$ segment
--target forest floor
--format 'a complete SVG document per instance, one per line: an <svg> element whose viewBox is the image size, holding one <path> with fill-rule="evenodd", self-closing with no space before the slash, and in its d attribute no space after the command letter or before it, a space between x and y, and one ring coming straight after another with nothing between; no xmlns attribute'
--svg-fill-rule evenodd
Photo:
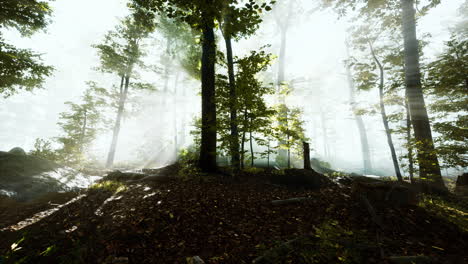
<svg viewBox="0 0 468 264"><path fill-rule="evenodd" d="M378 225L368 211L352 193L349 185L334 185L316 190L301 190L270 184L253 173L246 173L236 180L215 176L193 179L175 177L178 171L177 166L172 166L160 171L159 178L137 181L105 180L80 193L50 195L39 202L26 204L15 203L6 199L0 200L0 242L0 263L187 263L192 256L199 256L207 263L251 263L256 259L256 263L409 263L413 260L421 263L468 263L468 207L465 200L454 197L423 196L418 205L395 208L391 207L375 208L382 225ZM74 200L49 214L38 215L20 224L15 223L36 213L64 203L74 198ZM271 201L287 199L297 197L313 198L300 203L273 205ZM398 259L393 256L427 256Z"/></svg>

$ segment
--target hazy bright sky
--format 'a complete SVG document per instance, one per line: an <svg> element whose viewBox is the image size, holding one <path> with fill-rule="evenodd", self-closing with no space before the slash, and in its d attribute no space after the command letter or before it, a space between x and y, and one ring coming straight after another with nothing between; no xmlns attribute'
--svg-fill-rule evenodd
<svg viewBox="0 0 468 264"><path fill-rule="evenodd" d="M7 99L1 99L0 110L0 150L7 150L13 147L19 146L29 150L34 142L35 138L49 138L57 136L61 132L56 124L60 113L66 110L65 101L76 101L86 88L85 81L103 78L91 68L98 66L97 54L91 45L100 42L107 31L113 29L119 19L127 14L126 1L120 0L57 0L51 3L54 10L51 24L45 33L40 32L29 38L21 38L18 33L13 31L3 32L6 38L18 47L29 48L43 54L44 62L57 68L54 74L46 81L44 90L38 90L33 93L22 92ZM360 155L355 154L359 149L357 130L353 126L347 102L348 90L343 62L346 57L344 42L346 25L343 21L338 21L332 11L315 12L308 18L301 18L288 35L288 44L286 69L288 78L323 76L320 80L321 89L333 100L336 123L336 139L341 145L337 151L338 159L349 159L358 163ZM441 51L443 42L449 39L448 27L457 20L456 11L464 0L442 0L442 4L433 10L419 22L419 32L430 32L433 36L432 42L425 52L431 57ZM233 44L235 54L243 54L266 44L273 44L274 48L279 42L279 34L272 28L274 22L261 28L259 37ZM391 166L386 147L382 143L383 133L379 126L373 132L376 136L371 139L375 144L376 152L382 154L381 158ZM123 129L121 140L121 149L133 145L136 135L131 128L135 128L138 124L128 121L127 129ZM312 8L313 0L302 0L304 11ZM102 151L107 148L107 141L103 138ZM128 157L118 153L117 158ZM370 121L380 122L377 117ZM192 105L197 108L198 103ZM307 105L308 101L301 104Z"/></svg>

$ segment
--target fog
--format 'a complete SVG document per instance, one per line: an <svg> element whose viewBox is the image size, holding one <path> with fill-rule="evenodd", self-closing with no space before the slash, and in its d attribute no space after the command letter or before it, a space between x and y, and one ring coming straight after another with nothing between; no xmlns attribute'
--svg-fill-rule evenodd
<svg viewBox="0 0 468 264"><path fill-rule="evenodd" d="M8 150L14 147L21 147L28 151L32 149L36 138L50 139L60 135L59 114L67 110L66 101L77 101L86 89L86 81L95 81L108 86L117 85L120 80L94 70L99 64L98 55L92 45L101 42L107 31L114 29L120 19L129 13L126 1L106 0L83 0L79 1L52 1L53 12L52 21L46 32L40 32L29 38L23 38L14 30L4 32L5 40L21 48L29 48L42 54L45 63L55 67L54 74L47 79L43 89L30 93L22 91L15 95L2 100L0 104L0 150ZM286 80L291 82L296 91L287 100L288 105L300 107L304 112L306 135L311 141L312 156L330 162L334 168L349 171L359 171L362 165L359 135L349 105L349 90L344 61L347 57L345 42L349 25L345 19L338 20L336 14L329 10L315 10L314 1L298 1L304 13L295 15L293 25L287 34L286 68ZM177 126L186 128L178 133L180 148L188 147L192 142L190 132L194 118L200 114L199 82L192 79L180 69L173 67L169 81L169 89L174 90L174 78L181 80L177 88L177 105L164 99L161 92L138 94L141 99L137 112L124 118L117 148L116 163L130 163L140 167L159 167L175 161L175 151L173 145L173 108L177 111ZM457 9L464 0L448 0L430 11L428 15L421 19L418 26L418 34L430 33L433 39L425 49L425 56L432 58L442 51L443 42L449 39L448 27L458 20ZM392 174L392 164L380 115L363 116L366 123L373 163L377 170ZM234 55L241 56L268 44L272 45L268 50L274 54L279 53L280 37L272 14L267 14L255 36L233 43ZM99 135L89 154L101 161L105 160L111 138L111 130ZM157 65L165 46L157 33L146 59L149 63ZM143 79L154 84L158 90L162 89L164 77L162 72L141 74ZM361 92L356 98L363 104L373 104L378 102L377 89L367 92ZM224 43L218 31L217 36L220 49L224 50ZM266 73L275 76L277 62ZM326 116L326 130L321 119L320 112ZM401 143L395 138L397 147Z"/></svg>

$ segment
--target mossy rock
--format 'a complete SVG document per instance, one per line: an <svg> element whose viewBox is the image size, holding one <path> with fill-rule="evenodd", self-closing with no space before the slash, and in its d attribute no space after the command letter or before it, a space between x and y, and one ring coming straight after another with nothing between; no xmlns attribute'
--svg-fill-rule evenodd
<svg viewBox="0 0 468 264"><path fill-rule="evenodd" d="M32 156L11 153L9 152L0 152L0 182L22 180L22 178L29 177L45 172L54 170L60 166L53 162Z"/></svg>
<svg viewBox="0 0 468 264"><path fill-rule="evenodd" d="M8 153L16 155L25 156L27 155L25 151L21 148L20 147L16 147L14 148L9 151L8 152Z"/></svg>

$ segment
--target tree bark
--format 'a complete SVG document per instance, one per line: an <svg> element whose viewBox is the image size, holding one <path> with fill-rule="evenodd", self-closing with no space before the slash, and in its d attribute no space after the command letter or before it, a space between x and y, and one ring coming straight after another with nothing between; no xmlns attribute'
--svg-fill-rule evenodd
<svg viewBox="0 0 468 264"><path fill-rule="evenodd" d="M276 17L277 22L280 29L281 40L279 56L278 60L277 83L276 82L277 89L277 93L279 97L279 104L283 104L287 108L284 95L280 94L281 88L285 81L285 65L286 61L287 41L287 34L289 27L290 22L290 18L292 14L292 1L290 1L288 5L288 10L286 15L285 20L281 21L281 18L285 17ZM279 148L277 156L283 161L286 156L286 150ZM284 146L284 141L280 141L279 144Z"/></svg>
<svg viewBox="0 0 468 264"><path fill-rule="evenodd" d="M118 138L120 131L121 121L124 110L126 100L129 86L129 83L130 77L124 74L121 76L120 95L118 110L113 131L113 135L111 144L106 164L106 168L110 168L113 166L115 155L118 139ZM125 86L124 88L122 87Z"/></svg>
<svg viewBox="0 0 468 264"><path fill-rule="evenodd" d="M374 60L378 66L380 74L379 93L379 99L381 114L386 134L387 140L389 146L394 167L395 172L398 179L401 183L403 180L400 170L398 161L390 130L384 102L384 71L383 66L377 57L375 53L371 43L369 43L370 49Z"/></svg>
<svg viewBox="0 0 468 264"><path fill-rule="evenodd" d="M416 25L414 5L414 0L401 0L402 16L402 27L404 39L405 75L406 89L412 125L414 130L414 134L416 142L417 154L420 172L420 178L427 179L433 184L440 187L445 187L441 175L440 167L435 149L427 111L422 90L420 69L419 62L419 44L416 35Z"/></svg>
<svg viewBox="0 0 468 264"><path fill-rule="evenodd" d="M244 113L244 125L242 133L241 147L240 160L240 168L242 169L244 168L245 152L245 144L247 127L247 123L248 119L247 115L247 111L245 108Z"/></svg>
<svg viewBox="0 0 468 264"><path fill-rule="evenodd" d="M408 103L406 99L405 103L406 117L406 134L407 138L408 162L409 178L411 183L414 183L414 169L413 152L413 148L411 140L411 120L410 116Z"/></svg>
<svg viewBox="0 0 468 264"><path fill-rule="evenodd" d="M268 141L267 152L267 168L270 168L270 141Z"/></svg>
<svg viewBox="0 0 468 264"><path fill-rule="evenodd" d="M249 141L250 145L251 159L251 167L255 166L254 165L254 160L255 156L254 158L253 142L252 130L250 127L249 134ZM252 120L251 121L252 123Z"/></svg>
<svg viewBox="0 0 468 264"><path fill-rule="evenodd" d="M169 81L170 66L171 62L169 59L170 53L170 49L172 40L169 38L167 38L166 41L166 54L168 57L164 63L164 93L166 94L168 93Z"/></svg>
<svg viewBox="0 0 468 264"><path fill-rule="evenodd" d="M174 141L174 152L175 158L177 161L179 146L179 138L177 122L178 120L177 110L178 98L178 86L179 76L179 72L177 72L174 83L173 103L173 121Z"/></svg>
<svg viewBox="0 0 468 264"><path fill-rule="evenodd" d="M359 133L360 137L361 146L361 150L363 162L364 172L366 174L370 174L372 171L372 165L368 140L367 134L365 126L363 119L361 115L356 114L355 88L355 87L351 72L351 67L348 62L346 66L347 72L348 85L350 90L350 103ZM347 51L348 49L348 43L347 45ZM349 53L348 56L349 59Z"/></svg>
<svg viewBox="0 0 468 264"><path fill-rule="evenodd" d="M232 47L231 37L230 32L226 32L226 28L223 35L225 40L228 71L229 85L229 91L230 99L229 97L230 119L230 138L231 136L230 145L231 165L235 170L239 170L239 165L240 160L239 153L239 140L237 120L237 99L235 79L234 67ZM225 20L225 24L230 24L230 15L226 15Z"/></svg>
<svg viewBox="0 0 468 264"><path fill-rule="evenodd" d="M303 153L304 159L304 169L309 170L311 170L310 153L310 147L309 143L303 142Z"/></svg>
<svg viewBox="0 0 468 264"><path fill-rule="evenodd" d="M290 140L289 131L288 132L287 141L288 145L287 154L287 167L288 169L291 168L290 159L290 152L291 144Z"/></svg>
<svg viewBox="0 0 468 264"><path fill-rule="evenodd" d="M201 140L199 164L200 169L204 172L213 172L217 170L216 161L216 136L217 132L216 123L215 85L215 63L216 47L214 31L214 21L205 21L203 28L202 54L201 69L201 79L202 113L201 136Z"/></svg>

